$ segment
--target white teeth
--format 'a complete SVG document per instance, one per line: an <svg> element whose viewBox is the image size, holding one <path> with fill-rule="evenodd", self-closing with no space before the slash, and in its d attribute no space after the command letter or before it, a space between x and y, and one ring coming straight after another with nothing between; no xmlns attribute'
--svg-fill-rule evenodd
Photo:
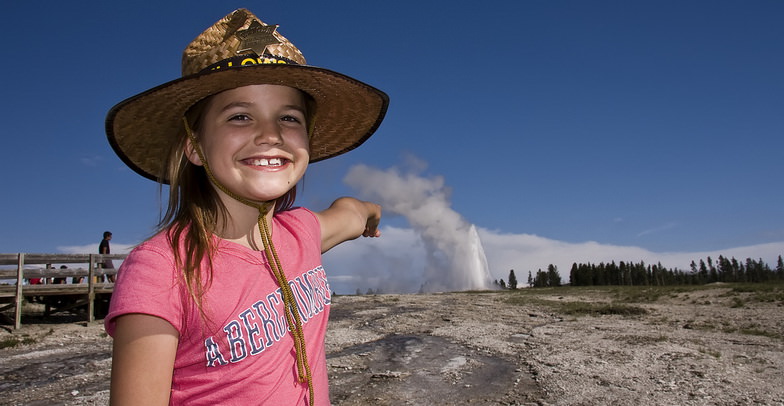
<svg viewBox="0 0 784 406"><path fill-rule="evenodd" d="M267 159L263 158L261 159L257 159L252 161L252 164L256 166L278 166L282 165L282 160L279 158L275 158Z"/></svg>

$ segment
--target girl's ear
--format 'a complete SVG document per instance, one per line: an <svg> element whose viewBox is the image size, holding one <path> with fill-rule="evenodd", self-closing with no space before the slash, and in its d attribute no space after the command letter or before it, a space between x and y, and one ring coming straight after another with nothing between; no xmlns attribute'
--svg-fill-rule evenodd
<svg viewBox="0 0 784 406"><path fill-rule="evenodd" d="M193 164L199 166L203 166L203 163L196 149L193 145L190 138L188 138L184 147L184 152L189 161Z"/></svg>

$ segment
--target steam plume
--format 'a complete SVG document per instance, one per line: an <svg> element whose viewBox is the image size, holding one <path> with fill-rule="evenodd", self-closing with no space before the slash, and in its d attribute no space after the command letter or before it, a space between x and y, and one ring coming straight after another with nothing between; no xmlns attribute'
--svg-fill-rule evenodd
<svg viewBox="0 0 784 406"><path fill-rule="evenodd" d="M424 247L425 259L419 290L429 292L489 289L492 285L485 255L475 227L467 222L461 215L451 208L449 198L449 190L441 176L426 178L413 173L401 173L396 167L384 171L364 165L358 165L351 168L344 180L350 186L356 189L363 198L382 204L385 213L394 213L404 216L414 230L419 236ZM406 252L396 253L405 259Z"/></svg>

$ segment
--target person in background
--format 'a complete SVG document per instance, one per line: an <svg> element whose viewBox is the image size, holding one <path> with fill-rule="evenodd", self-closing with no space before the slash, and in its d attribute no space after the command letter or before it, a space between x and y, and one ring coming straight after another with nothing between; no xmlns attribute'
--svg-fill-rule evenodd
<svg viewBox="0 0 784 406"><path fill-rule="evenodd" d="M103 238L99 245L99 254L111 254L110 246L110 242L112 238L112 233L109 231L105 231L103 234ZM113 261L109 259L105 259L102 263L102 268L107 269L114 269ZM110 282L115 282L115 275L107 275L106 278ZM101 280L105 279L102 276Z"/></svg>
<svg viewBox="0 0 784 406"><path fill-rule="evenodd" d="M67 278L63 277L56 277L58 278L54 278L53 283L56 284L66 284L67 282ZM67 269L67 266L65 265L61 265L60 268L61 270L66 269Z"/></svg>

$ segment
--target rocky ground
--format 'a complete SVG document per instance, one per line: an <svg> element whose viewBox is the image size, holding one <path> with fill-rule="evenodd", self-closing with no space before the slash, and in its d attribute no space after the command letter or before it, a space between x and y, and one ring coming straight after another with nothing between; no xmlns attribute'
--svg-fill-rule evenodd
<svg viewBox="0 0 784 406"><path fill-rule="evenodd" d="M327 345L333 405L784 405L784 286L752 290L735 286L715 285L698 289L656 289L586 288L528 289L517 291L404 295L335 296ZM102 405L107 403L111 339L106 336L100 323L88 323L67 319L42 319L33 315L26 317L21 330L13 332L7 324L0 333L0 343L17 345L0 350L0 405Z"/></svg>

